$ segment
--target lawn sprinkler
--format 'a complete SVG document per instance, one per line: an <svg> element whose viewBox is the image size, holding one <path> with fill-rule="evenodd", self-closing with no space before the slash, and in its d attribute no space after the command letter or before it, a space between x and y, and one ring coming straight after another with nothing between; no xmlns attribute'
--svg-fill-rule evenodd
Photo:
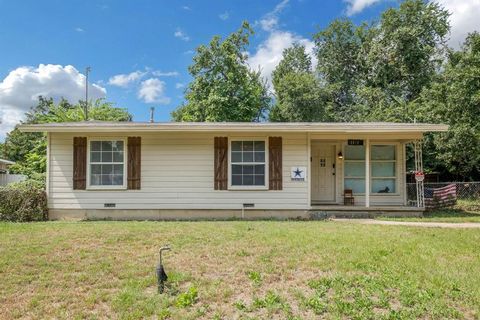
<svg viewBox="0 0 480 320"><path fill-rule="evenodd" d="M156 269L158 288L158 293L160 293L160 294L164 292L164 284L166 280L167 282L168 277L166 273L165 272L164 267L162 263L162 252L171 250L170 246L168 245L164 245L166 246L161 247L159 251L159 264Z"/></svg>

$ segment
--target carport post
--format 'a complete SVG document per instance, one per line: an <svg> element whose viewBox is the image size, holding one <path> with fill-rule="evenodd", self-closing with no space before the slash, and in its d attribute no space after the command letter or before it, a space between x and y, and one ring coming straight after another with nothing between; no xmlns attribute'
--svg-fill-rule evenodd
<svg viewBox="0 0 480 320"><path fill-rule="evenodd" d="M366 138L365 157L365 205L367 208L370 207L370 140Z"/></svg>
<svg viewBox="0 0 480 320"><path fill-rule="evenodd" d="M412 143L414 144L415 166L415 173L423 172L422 148L422 141L420 140L416 140ZM424 207L424 184L423 180L417 180L416 178L416 183L417 203L417 207L422 208Z"/></svg>

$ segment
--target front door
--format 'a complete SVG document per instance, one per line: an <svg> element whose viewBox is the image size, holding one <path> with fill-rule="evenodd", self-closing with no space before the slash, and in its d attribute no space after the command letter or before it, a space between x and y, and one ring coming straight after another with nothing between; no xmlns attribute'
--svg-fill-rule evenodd
<svg viewBox="0 0 480 320"><path fill-rule="evenodd" d="M312 142L312 157L311 162L312 175L311 184L312 182L311 194L312 202L335 202L335 144L329 143L316 143Z"/></svg>

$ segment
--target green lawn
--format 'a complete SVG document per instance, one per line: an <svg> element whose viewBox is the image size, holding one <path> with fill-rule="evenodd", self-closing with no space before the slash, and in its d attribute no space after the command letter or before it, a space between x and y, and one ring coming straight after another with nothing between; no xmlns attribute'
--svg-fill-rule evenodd
<svg viewBox="0 0 480 320"><path fill-rule="evenodd" d="M379 217L378 219L384 220L403 221L407 221L438 222L449 222L453 223L474 222L480 222L480 200L459 200L456 205L452 208L441 209L430 211L425 212L423 218L411 217L394 218L390 217Z"/></svg>
<svg viewBox="0 0 480 320"><path fill-rule="evenodd" d="M409 319L480 318L480 230L440 229L351 224L328 221L294 222L261 221L257 222L232 222L57 222L24 224L0 223L0 318L79 318L96 318L249 319L289 319L342 318ZM155 272L158 246L169 242L174 249L164 258L170 281L165 295L156 294Z"/></svg>

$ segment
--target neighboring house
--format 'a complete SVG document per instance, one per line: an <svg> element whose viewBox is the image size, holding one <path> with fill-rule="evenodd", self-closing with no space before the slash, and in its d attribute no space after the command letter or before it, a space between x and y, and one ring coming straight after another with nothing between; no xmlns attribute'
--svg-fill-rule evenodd
<svg viewBox="0 0 480 320"><path fill-rule="evenodd" d="M5 159L0 159L0 186L4 186L8 184L13 182L17 182L21 181L25 179L25 176L22 175L10 174L8 168L12 165L16 163Z"/></svg>
<svg viewBox="0 0 480 320"><path fill-rule="evenodd" d="M402 213L417 213L423 210L423 190L418 202L408 202L406 188L406 144L413 143L416 147L416 171L422 171L420 142L425 132L447 131L448 125L408 123L165 123L103 122L89 122L21 125L20 130L27 132L48 132L47 188L50 218L170 219L194 218L263 217L308 217L312 212L322 214L348 212L364 213L368 211ZM352 205L345 206L344 190L351 190L354 200Z"/></svg>

